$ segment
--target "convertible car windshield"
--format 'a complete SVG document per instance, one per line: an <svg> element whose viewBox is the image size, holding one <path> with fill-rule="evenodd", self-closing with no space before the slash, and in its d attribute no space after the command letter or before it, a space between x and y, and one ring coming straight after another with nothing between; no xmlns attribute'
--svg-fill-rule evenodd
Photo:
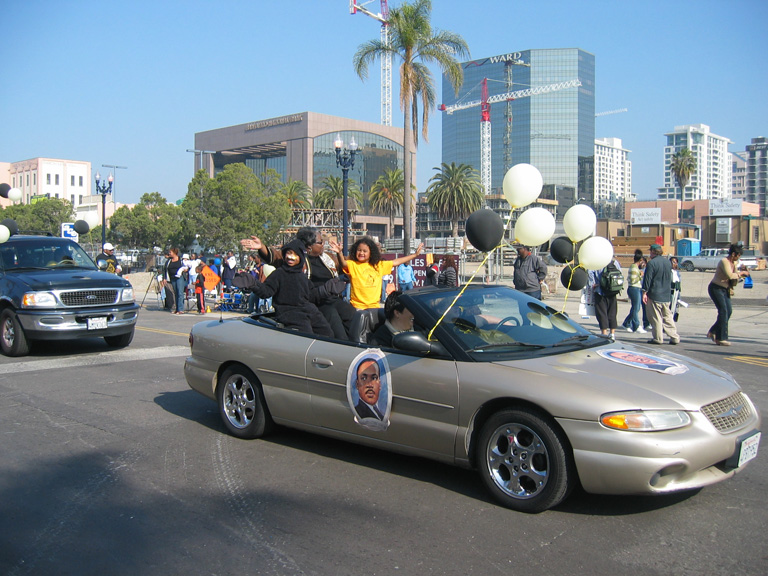
<svg viewBox="0 0 768 576"><path fill-rule="evenodd" d="M539 301L505 286L470 286L456 298L456 292L420 290L408 292L409 299L433 319L432 337L448 338L476 360L486 360L496 356L533 350L560 351L566 346L590 346L604 344L604 339L594 335L569 319L567 315L554 309Z"/></svg>

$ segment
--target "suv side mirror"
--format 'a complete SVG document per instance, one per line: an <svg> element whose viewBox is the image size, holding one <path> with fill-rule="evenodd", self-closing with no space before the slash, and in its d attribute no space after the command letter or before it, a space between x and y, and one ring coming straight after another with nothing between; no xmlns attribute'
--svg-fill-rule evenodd
<svg viewBox="0 0 768 576"><path fill-rule="evenodd" d="M96 264L99 269L100 270L104 271L107 269L108 265L107 260L102 258L97 258L96 263Z"/></svg>

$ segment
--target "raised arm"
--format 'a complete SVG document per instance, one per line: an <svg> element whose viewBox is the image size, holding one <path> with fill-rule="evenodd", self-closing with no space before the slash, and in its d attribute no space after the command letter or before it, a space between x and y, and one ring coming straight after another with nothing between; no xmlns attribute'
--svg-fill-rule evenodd
<svg viewBox="0 0 768 576"><path fill-rule="evenodd" d="M424 245L423 243L420 243L416 250L416 252L410 255L408 255L392 260L393 267L401 264L407 262L409 262L417 257L423 251Z"/></svg>
<svg viewBox="0 0 768 576"><path fill-rule="evenodd" d="M346 260L343 254L343 250L338 242L331 240L329 240L328 244L332 251L336 253L338 258L339 264L341 271L348 271Z"/></svg>

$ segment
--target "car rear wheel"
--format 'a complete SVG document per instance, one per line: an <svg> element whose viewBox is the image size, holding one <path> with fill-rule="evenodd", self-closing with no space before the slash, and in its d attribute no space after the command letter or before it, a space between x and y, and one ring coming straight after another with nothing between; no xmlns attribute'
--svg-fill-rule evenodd
<svg viewBox="0 0 768 576"><path fill-rule="evenodd" d="M692 262L688 261L684 261L680 266L683 270L691 272L694 271L694 266Z"/></svg>
<svg viewBox="0 0 768 576"><path fill-rule="evenodd" d="M15 312L10 309L5 309L0 316L0 348L5 355L14 357L23 356L29 353L29 344Z"/></svg>
<svg viewBox="0 0 768 576"><path fill-rule="evenodd" d="M490 417L481 430L477 455L477 465L484 483L498 502L504 506L521 512L538 513L555 506L564 500L575 484L575 468L569 446L564 434L551 419L532 409L520 408L501 411Z"/></svg>
<svg viewBox="0 0 768 576"><path fill-rule="evenodd" d="M267 409L262 389L253 372L243 366L233 366L224 371L220 377L217 388L217 396L220 414L226 427L233 436L245 439L258 438L270 432L273 426L273 422Z"/></svg>
<svg viewBox="0 0 768 576"><path fill-rule="evenodd" d="M103 337L108 346L115 348L122 348L127 346L131 343L134 336L134 330L128 333L115 336L109 336Z"/></svg>

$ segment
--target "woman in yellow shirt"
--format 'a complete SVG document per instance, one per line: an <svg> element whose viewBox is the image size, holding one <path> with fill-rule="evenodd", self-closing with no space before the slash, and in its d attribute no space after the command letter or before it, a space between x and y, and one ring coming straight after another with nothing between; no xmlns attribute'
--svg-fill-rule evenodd
<svg viewBox="0 0 768 576"><path fill-rule="evenodd" d="M359 309L377 308L380 304L383 276L391 274L394 267L414 259L423 251L423 242L419 245L415 253L391 260L383 260L379 249L375 242L369 237L363 237L354 243L350 249L349 259L345 259L340 250L338 254L342 269L349 275L351 288L350 301L354 308Z"/></svg>

